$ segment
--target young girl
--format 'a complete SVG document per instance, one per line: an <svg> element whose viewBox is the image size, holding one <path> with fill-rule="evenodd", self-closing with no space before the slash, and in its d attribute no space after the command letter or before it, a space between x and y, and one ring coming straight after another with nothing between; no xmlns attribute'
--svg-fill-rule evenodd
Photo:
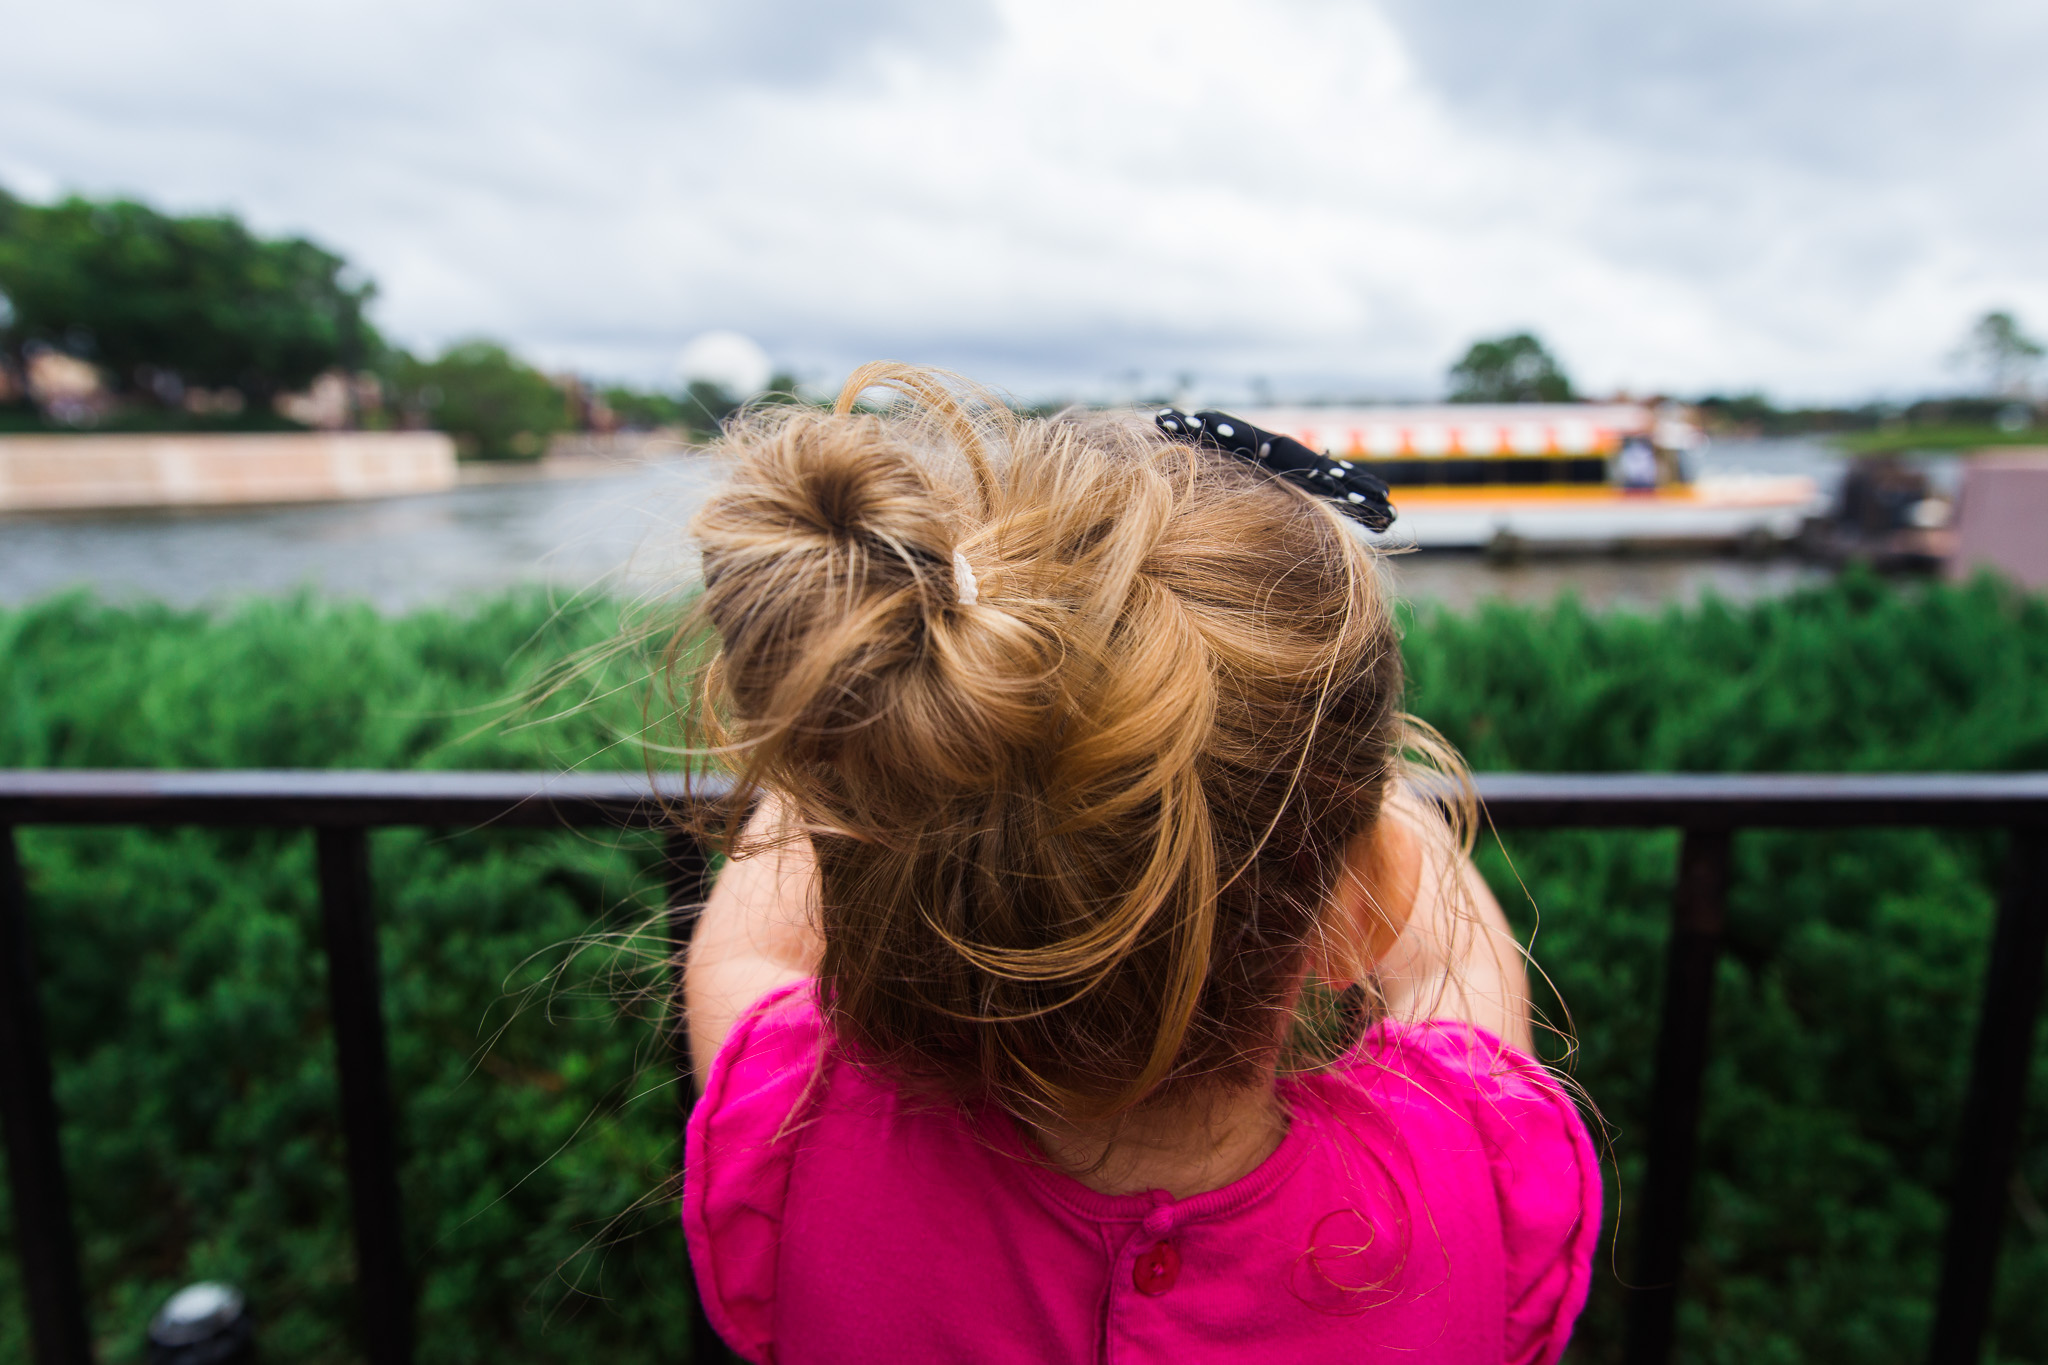
<svg viewBox="0 0 2048 1365"><path fill-rule="evenodd" d="M689 1129L683 1216L699 1289L721 1335L748 1360L784 1362L1308 1361L1554 1362L1586 1294L1600 1211L1597 1163L1565 1090L1532 1059L1526 976L1505 919L1442 815L1403 781L1414 753L1456 761L1402 713L1399 643L1373 554L1332 499L1216 418L1020 417L929 372L884 364L855 373L832 414L784 409L730 432L731 482L700 514L705 615L719 642L696 707L736 782L731 853L689 951L685 995L702 1093ZM885 416L856 412L856 399L879 384L905 395Z"/></svg>

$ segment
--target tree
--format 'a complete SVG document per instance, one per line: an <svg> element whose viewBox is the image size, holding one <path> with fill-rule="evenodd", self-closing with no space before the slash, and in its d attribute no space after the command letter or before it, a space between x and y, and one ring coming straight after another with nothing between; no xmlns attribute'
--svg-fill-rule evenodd
<svg viewBox="0 0 2048 1365"><path fill-rule="evenodd" d="M724 422L744 406L757 407L804 403L796 378L788 373L778 372L772 375L767 389L744 404L720 384L702 379L690 381L680 394L641 391L620 385L602 390L601 396L627 429L644 429L674 425L706 438L716 435Z"/></svg>
<svg viewBox="0 0 2048 1365"><path fill-rule="evenodd" d="M668 427L685 427L684 401L665 393L641 390L623 385L613 385L600 390L600 397L613 414L621 429L628 431L645 431Z"/></svg>
<svg viewBox="0 0 2048 1365"><path fill-rule="evenodd" d="M375 286L351 277L344 259L302 238L260 239L232 215L171 217L129 200L96 201L75 197L41 207L0 195L0 292L8 300L6 341L18 364L35 345L53 347L96 363L118 391L172 404L187 386L238 389L255 404L266 405L278 393L303 387L325 369L365 365L382 347L364 312Z"/></svg>
<svg viewBox="0 0 2048 1365"><path fill-rule="evenodd" d="M2001 309L1987 312L1970 327L1954 358L1958 363L1979 370L1987 379L1990 393L2003 397L2024 398L2033 367L2045 352L2042 344L2023 333L2013 313Z"/></svg>
<svg viewBox="0 0 2048 1365"><path fill-rule="evenodd" d="M1574 396L1570 383L1557 361L1533 334L1522 332L1474 343L1448 373L1452 402L1552 402L1569 400Z"/></svg>
<svg viewBox="0 0 2048 1365"><path fill-rule="evenodd" d="M568 397L553 382L492 341L477 339L454 344L433 361L422 361L400 353L390 365L400 407L453 436L462 454L487 459L536 457L544 452L549 437L569 426Z"/></svg>

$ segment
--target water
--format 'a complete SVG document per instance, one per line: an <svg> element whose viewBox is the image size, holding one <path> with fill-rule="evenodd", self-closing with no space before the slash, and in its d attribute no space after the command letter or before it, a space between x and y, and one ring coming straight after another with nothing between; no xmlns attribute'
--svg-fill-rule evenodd
<svg viewBox="0 0 2048 1365"><path fill-rule="evenodd" d="M387 611L445 603L535 581L569 593L600 587L632 592L675 580L688 562L682 526L716 480L709 463L678 459L594 477L523 479L464 487L442 494L277 508L124 511L0 517L0 601L14 604L80 585L116 600L150 597L179 605L218 604L243 596L309 589L331 596L364 599Z"/></svg>
<svg viewBox="0 0 2048 1365"><path fill-rule="evenodd" d="M1654 611L1673 603L1691 603L1708 594L1737 603L1781 596L1800 587L1825 582L1830 575L1824 570L1789 557L1755 561L1731 557L1581 557L1529 560L1502 566L1471 552L1441 551L1396 556L1390 559L1396 590L1407 600L1462 610L1490 600L1544 606L1569 593L1585 604L1604 609Z"/></svg>
<svg viewBox="0 0 2048 1365"><path fill-rule="evenodd" d="M282 508L99 512L0 516L0 603L17 604L80 585L114 600L153 598L179 605L220 604L241 596L308 590L365 600L387 611L459 601L521 583L542 583L564 593L596 589L635 593L672 584L687 575L690 559L682 527L717 479L717 467L699 458L682 458L581 478L519 478L418 497ZM1544 603L1569 590L1592 606L1642 610L1711 593L1736 601L1779 595L1822 576L1790 559L1621 557L1540 558L1506 566L1463 552L1419 552L1390 559L1397 588L1408 598L1462 608L1487 599ZM1808 473L1832 485L1842 462L1828 447L1809 441L1719 443L1701 454L1701 472Z"/></svg>

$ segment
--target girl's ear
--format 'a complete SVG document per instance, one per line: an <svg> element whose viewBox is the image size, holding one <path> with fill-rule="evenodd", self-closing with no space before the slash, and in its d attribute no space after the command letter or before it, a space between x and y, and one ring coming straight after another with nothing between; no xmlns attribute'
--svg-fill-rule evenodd
<svg viewBox="0 0 2048 1365"><path fill-rule="evenodd" d="M1393 947L1412 915L1421 878L1423 851L1417 832L1390 802L1374 825L1352 838L1345 848L1342 867L1329 910L1324 961L1318 965L1323 978L1336 983L1362 980Z"/></svg>

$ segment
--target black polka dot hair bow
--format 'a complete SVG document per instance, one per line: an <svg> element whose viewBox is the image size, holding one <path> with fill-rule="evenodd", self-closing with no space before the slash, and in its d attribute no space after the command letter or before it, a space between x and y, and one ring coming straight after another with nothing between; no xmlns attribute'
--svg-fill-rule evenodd
<svg viewBox="0 0 2048 1365"><path fill-rule="evenodd" d="M1168 408L1155 416L1159 429L1173 439L1211 446L1235 455L1336 503L1339 508L1376 532L1386 530L1397 516L1385 482L1355 463L1318 454L1293 438L1268 432L1229 415L1214 411L1201 411L1190 416Z"/></svg>

